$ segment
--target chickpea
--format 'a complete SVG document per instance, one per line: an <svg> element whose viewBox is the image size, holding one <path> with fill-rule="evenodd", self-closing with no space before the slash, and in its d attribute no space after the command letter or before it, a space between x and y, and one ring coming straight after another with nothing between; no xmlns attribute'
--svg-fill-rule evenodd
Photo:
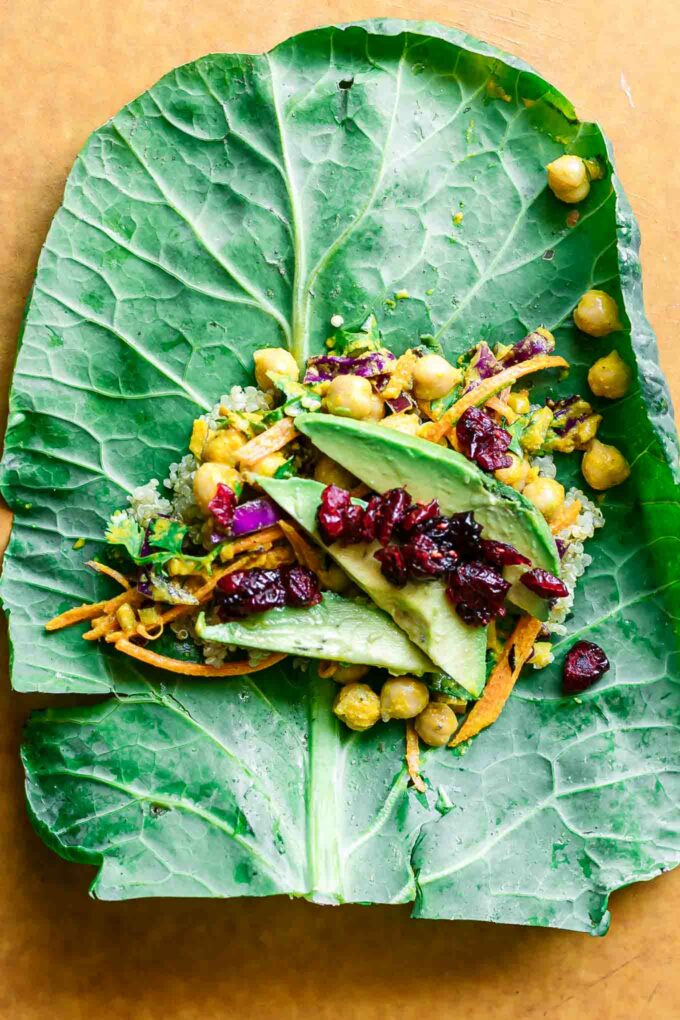
<svg viewBox="0 0 680 1020"><path fill-rule="evenodd" d="M380 719L380 700L378 696L368 685L359 683L349 683L337 693L333 706L333 713L351 729L357 731L363 731L372 727Z"/></svg>
<svg viewBox="0 0 680 1020"><path fill-rule="evenodd" d="M251 469L254 474L272 478L276 473L286 462L287 458L280 452L276 452L267 455L256 462L252 465Z"/></svg>
<svg viewBox="0 0 680 1020"><path fill-rule="evenodd" d="M239 473L229 465L205 461L197 470L193 482L193 491L196 502L205 515L209 514L209 504L216 494L218 484L222 483L233 489L239 495L242 488L242 482Z"/></svg>
<svg viewBox="0 0 680 1020"><path fill-rule="evenodd" d="M607 335L621 328L617 303L610 295L603 291L594 289L588 291L583 295L575 309L573 315L574 321L578 329L591 336L599 338Z"/></svg>
<svg viewBox="0 0 680 1020"><path fill-rule="evenodd" d="M271 371L280 373L296 381L299 377L299 368L291 353L283 348L264 348L255 352L253 356L255 367L255 377L258 387L265 392L273 392L276 388L266 373Z"/></svg>
<svg viewBox="0 0 680 1020"><path fill-rule="evenodd" d="M530 409L530 402L528 392L527 390L521 390L509 394L506 402L516 414L521 415L528 413Z"/></svg>
<svg viewBox="0 0 680 1020"><path fill-rule="evenodd" d="M586 482L594 489L602 491L618 485L625 481L630 475L630 467L623 455L617 448L594 439L582 459L581 469Z"/></svg>
<svg viewBox="0 0 680 1020"><path fill-rule="evenodd" d="M436 702L430 702L420 715L415 720L415 728L420 738L430 746L438 747L446 745L459 725L455 714L447 704Z"/></svg>
<svg viewBox="0 0 680 1020"><path fill-rule="evenodd" d="M330 413L361 420L374 417L376 408L373 389L368 379L359 376L345 375L337 377L331 381L326 398L326 405Z"/></svg>
<svg viewBox="0 0 680 1020"><path fill-rule="evenodd" d="M546 166L548 178L548 186L559 200L569 204L575 204L583 200L588 194L590 190L590 179L585 161L577 155L563 155Z"/></svg>
<svg viewBox="0 0 680 1020"><path fill-rule="evenodd" d="M421 426L419 417L415 413L401 412L400 413L392 414L385 418L382 424L387 428L391 428L395 430L409 435L416 436Z"/></svg>
<svg viewBox="0 0 680 1020"><path fill-rule="evenodd" d="M531 453L538 452L542 447L553 419L553 411L547 406L538 409L531 414L529 425L521 436L520 443L523 449Z"/></svg>
<svg viewBox="0 0 680 1020"><path fill-rule="evenodd" d="M367 417L370 420L379 421L384 417L385 411L385 403L382 397L378 393L373 392L371 399L370 411Z"/></svg>
<svg viewBox="0 0 680 1020"><path fill-rule="evenodd" d="M617 399L623 397L630 387L632 379L631 370L615 350L608 355L597 360L590 369L588 375L588 382L591 390L595 395L612 399Z"/></svg>
<svg viewBox="0 0 680 1020"><path fill-rule="evenodd" d="M229 428L212 433L206 444L204 451L204 459L208 461L236 466L237 452L246 442L245 437L235 429Z"/></svg>
<svg viewBox="0 0 680 1020"><path fill-rule="evenodd" d="M413 370L413 387L415 395L418 399L428 401L437 399L444 396L460 381L461 373L441 356L433 353L424 356L417 361Z"/></svg>
<svg viewBox="0 0 680 1020"><path fill-rule="evenodd" d="M503 468L495 470L495 477L500 481L520 491L525 487L530 469L530 465L528 460L519 457L513 453L508 453L512 460L512 464L507 468Z"/></svg>
<svg viewBox="0 0 680 1020"><path fill-rule="evenodd" d="M333 675L333 679L342 684L346 684L355 683L361 680L369 671L370 667L366 665L362 665L358 664L354 665L349 664L338 668Z"/></svg>
<svg viewBox="0 0 680 1020"><path fill-rule="evenodd" d="M382 720L386 722L391 719L409 719L418 716L427 706L429 699L429 691L425 684L407 675L387 680L382 687L380 695L381 714Z"/></svg>
<svg viewBox="0 0 680 1020"><path fill-rule="evenodd" d="M346 490L350 490L358 484L357 478L344 468L336 461L324 454L319 457L314 470L314 478L325 485L335 485Z"/></svg>
<svg viewBox="0 0 680 1020"><path fill-rule="evenodd" d="M564 502L565 496L565 489L556 479L543 477L539 477L524 487L523 493L541 512L548 522L554 516Z"/></svg>

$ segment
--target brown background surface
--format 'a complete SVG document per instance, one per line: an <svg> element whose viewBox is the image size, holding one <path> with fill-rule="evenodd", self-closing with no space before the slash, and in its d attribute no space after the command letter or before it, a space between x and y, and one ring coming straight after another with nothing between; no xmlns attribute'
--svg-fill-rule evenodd
<svg viewBox="0 0 680 1020"><path fill-rule="evenodd" d="M605 940L569 933L478 924L410 921L407 908L321 908L280 899L259 901L141 901L124 904L97 904L86 896L91 869L62 862L41 844L24 815L18 749L21 725L29 709L47 699L9 694L5 638L0 658L0 1020L122 1020L223 1018L413 1018L431 1015L466 1017L669 1020L680 1017L679 929L680 871L613 895L613 925ZM89 133L170 68L211 51L260 51L312 25L383 15L432 19L461 27L528 60L573 100L582 118L598 119L615 143L619 169L642 227L647 308L660 340L662 362L680 405L680 361L675 347L680 319L678 272L680 182L677 83L680 12L679 0L413 0L409 3L321 0L309 10L301 0L235 0L0 0L0 414L3 418L18 325L39 250L74 157Z"/></svg>

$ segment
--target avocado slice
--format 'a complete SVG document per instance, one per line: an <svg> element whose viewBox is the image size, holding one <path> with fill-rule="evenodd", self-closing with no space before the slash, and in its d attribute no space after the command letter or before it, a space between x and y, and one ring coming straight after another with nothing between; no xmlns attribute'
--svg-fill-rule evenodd
<svg viewBox="0 0 680 1020"><path fill-rule="evenodd" d="M325 414L303 414L295 419L296 427L310 439L314 445L378 492L403 485L414 499L424 501L437 499L444 515L471 510L483 528L485 537L510 544L530 559L533 567L539 567L559 576L560 558L552 534L540 511L528 500L514 489L501 483L463 456L448 448L371 423ZM539 619L546 619L549 613L549 604L524 587L518 579L520 572L515 569L508 597L518 606Z"/></svg>
<svg viewBox="0 0 680 1020"><path fill-rule="evenodd" d="M435 671L436 667L407 637L384 612L367 599L352 599L325 592L321 604L307 608L277 608L236 621L208 626L202 613L196 624L197 636L206 640L321 659L381 667L396 675L407 673L418 675Z"/></svg>
<svg viewBox="0 0 680 1020"><path fill-rule="evenodd" d="M340 542L326 547L321 540L316 524L316 515L324 485L315 481L297 478L282 480L258 477L258 485L310 534L381 609L385 610L434 664L450 676L474 697L479 697L485 682L486 628L473 628L464 624L447 599L444 583L439 581L411 583L399 589L385 579L373 554L379 547L378 543L344 546Z"/></svg>

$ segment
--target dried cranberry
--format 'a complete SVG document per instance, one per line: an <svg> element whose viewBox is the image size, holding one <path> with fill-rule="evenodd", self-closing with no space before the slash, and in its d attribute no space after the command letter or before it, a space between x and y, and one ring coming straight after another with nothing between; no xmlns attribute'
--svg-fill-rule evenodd
<svg viewBox="0 0 680 1020"><path fill-rule="evenodd" d="M343 511L344 523L344 528L342 538L345 543L355 543L363 541L363 525L364 509L359 505L355 504L351 504Z"/></svg>
<svg viewBox="0 0 680 1020"><path fill-rule="evenodd" d="M456 434L461 451L485 470L492 471L511 466L513 460L506 452L512 440L510 433L498 426L488 414L476 407L470 407L461 416L456 426Z"/></svg>
<svg viewBox="0 0 680 1020"><path fill-rule="evenodd" d="M278 569L271 570L259 568L237 571L221 578L218 583L219 594L218 599L223 615L242 616L286 605L286 592Z"/></svg>
<svg viewBox="0 0 680 1020"><path fill-rule="evenodd" d="M222 617L241 617L286 605L296 607L313 606L322 600L316 575L306 567L295 565L273 569L256 568L234 572L221 578L217 586L217 599Z"/></svg>
<svg viewBox="0 0 680 1020"><path fill-rule="evenodd" d="M447 595L463 621L473 626L482 626L488 624L493 617L505 615L505 609L503 603L510 586L491 566L479 561L459 563L451 573Z"/></svg>
<svg viewBox="0 0 680 1020"><path fill-rule="evenodd" d="M423 534L416 534L411 540L402 547L403 555L410 575L416 579L443 577L453 569L458 559L458 555L452 548L446 547L441 548L430 536Z"/></svg>
<svg viewBox="0 0 680 1020"><path fill-rule="evenodd" d="M529 564L530 560L509 544L490 540L481 540L481 549L484 560L494 566L501 568L507 566L521 564Z"/></svg>
<svg viewBox="0 0 680 1020"><path fill-rule="evenodd" d="M424 524L436 517L440 515L439 505L436 499L426 504L417 503L412 506L405 515L400 525L400 533L407 538L413 534L419 532Z"/></svg>
<svg viewBox="0 0 680 1020"><path fill-rule="evenodd" d="M478 557L482 531L481 527L474 519L473 512L463 512L447 517L441 516L435 517L423 524L421 530L430 536L441 546L447 546L455 548L461 558L473 559Z"/></svg>
<svg viewBox="0 0 680 1020"><path fill-rule="evenodd" d="M384 548L377 550L374 554L375 559L380 563L382 573L389 582L398 587L403 587L406 583L408 579L408 570L402 549L395 545L389 545Z"/></svg>
<svg viewBox="0 0 680 1020"><path fill-rule="evenodd" d="M597 644L586 641L579 641L572 646L565 659L563 669L563 688L566 694L575 694L584 691L600 679L610 669L610 664L604 651Z"/></svg>
<svg viewBox="0 0 680 1020"><path fill-rule="evenodd" d="M345 511L350 505L350 493L334 485L325 487L321 495L321 501L317 513L317 519L322 539L327 544L332 544L343 537L345 532Z"/></svg>
<svg viewBox="0 0 680 1020"><path fill-rule="evenodd" d="M369 543L375 542L376 534L377 516L381 505L381 497L376 494L370 497L363 513L361 532L361 537L362 541Z"/></svg>
<svg viewBox="0 0 680 1020"><path fill-rule="evenodd" d="M384 547L388 545L396 528L400 525L411 505L411 499L404 488L394 488L382 494L376 518L376 537Z"/></svg>
<svg viewBox="0 0 680 1020"><path fill-rule="evenodd" d="M322 598L317 577L310 569L299 565L295 565L281 569L281 576L286 595L286 605L297 607L308 607L318 604Z"/></svg>
<svg viewBox="0 0 680 1020"><path fill-rule="evenodd" d="M562 581L547 571L539 568L523 573L521 580L523 585L543 599L563 598L569 594L568 589Z"/></svg>
<svg viewBox="0 0 680 1020"><path fill-rule="evenodd" d="M563 558L567 550L569 543L556 537L555 542L558 553L561 559Z"/></svg>
<svg viewBox="0 0 680 1020"><path fill-rule="evenodd" d="M228 486L223 483L218 483L215 496L210 501L208 505L209 511L223 530L229 531L231 528L237 503L237 498L235 492Z"/></svg>

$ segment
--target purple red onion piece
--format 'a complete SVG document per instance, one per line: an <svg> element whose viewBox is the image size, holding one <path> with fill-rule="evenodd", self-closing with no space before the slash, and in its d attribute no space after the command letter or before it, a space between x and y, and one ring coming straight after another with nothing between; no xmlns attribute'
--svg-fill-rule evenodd
<svg viewBox="0 0 680 1020"><path fill-rule="evenodd" d="M232 526L232 535L238 536L260 531L277 523L281 518L281 513L273 502L265 498L260 498L238 505L234 512Z"/></svg>
<svg viewBox="0 0 680 1020"><path fill-rule="evenodd" d="M386 406L394 413L402 413L410 410L416 406L413 398L408 393L402 393L395 398L387 399L385 402Z"/></svg>

